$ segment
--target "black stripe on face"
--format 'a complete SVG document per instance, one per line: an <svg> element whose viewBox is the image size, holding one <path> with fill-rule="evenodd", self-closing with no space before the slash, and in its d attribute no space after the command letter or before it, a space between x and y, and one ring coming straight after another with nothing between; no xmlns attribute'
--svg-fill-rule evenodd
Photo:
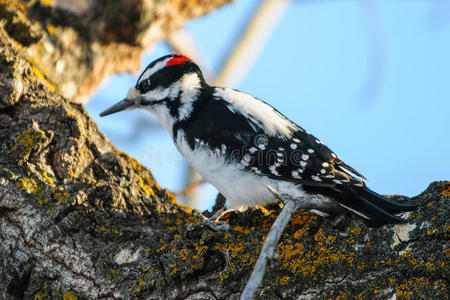
<svg viewBox="0 0 450 300"><path fill-rule="evenodd" d="M201 86L205 84L200 70L195 64L191 62L187 62L182 64L167 66L159 70L151 75L147 79L140 82L135 86L139 90L141 94L144 94L151 90L158 88L162 88L163 89L167 88L174 83L181 79L184 75L192 73L196 73L199 77L201 82Z"/></svg>
<svg viewBox="0 0 450 300"><path fill-rule="evenodd" d="M165 99L153 101L148 101L144 99L141 100L141 105L143 106L147 106L164 105L169 109L170 113L175 119L179 117L179 109L181 105L181 99L180 101L181 94L181 90L176 97L172 99Z"/></svg>

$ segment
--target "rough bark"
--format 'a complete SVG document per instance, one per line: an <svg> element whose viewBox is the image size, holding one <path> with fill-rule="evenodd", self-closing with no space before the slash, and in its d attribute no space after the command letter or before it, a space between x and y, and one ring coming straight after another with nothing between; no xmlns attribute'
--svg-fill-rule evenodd
<svg viewBox="0 0 450 300"><path fill-rule="evenodd" d="M31 1L12 0L0 2L0 18L4 20L6 31L20 44L26 48L27 58L39 74L51 83L50 87L66 97L79 102L85 102L104 79L115 73L124 72L135 72L139 71L141 54L157 40L165 37L172 31L180 27L189 19L202 15L232 0L161 0L53 0Z"/></svg>
<svg viewBox="0 0 450 300"><path fill-rule="evenodd" d="M279 205L226 214L224 220L232 226L232 230L216 232L207 227L199 227L187 232L187 225L200 221L199 213L177 204L172 194L158 186L150 172L133 159L116 149L98 130L81 105L62 97L64 83L74 76L76 70L71 70L58 82L48 79L33 60L34 47L42 46L47 56L45 66L52 69L60 59L71 62L85 74L98 72L102 77L119 69L103 70L101 60L91 59L89 52L94 43L85 48L61 48L53 61L43 44L42 28L34 32L34 26L47 18L44 11L56 9L36 1L29 6L39 5L38 12L22 8L13 11L11 3L1 2L4 24L0 28L0 249L0 299L45 299L50 298L79 299L110 298L175 299L237 299L246 284L271 225L280 210ZM278 259L271 264L256 295L258 299L308 298L336 298L391 299L395 294L398 299L449 298L449 232L450 182L436 182L420 195L409 200L420 207L417 211L408 215L410 222L404 225L373 227L349 216L338 222L298 211L286 228L277 247ZM93 20L86 18L83 31L75 21L61 27L61 38L67 31L83 38L100 35ZM116 42L110 42L110 51L126 47ZM73 49L79 56L90 59L73 59ZM82 85L80 81L75 84L79 92ZM169 5L162 1L153 1L159 5ZM100 82L92 81L90 90ZM10 16L23 14L24 19ZM406 197L395 196L400 202ZM72 3L67 0L54 3Z"/></svg>

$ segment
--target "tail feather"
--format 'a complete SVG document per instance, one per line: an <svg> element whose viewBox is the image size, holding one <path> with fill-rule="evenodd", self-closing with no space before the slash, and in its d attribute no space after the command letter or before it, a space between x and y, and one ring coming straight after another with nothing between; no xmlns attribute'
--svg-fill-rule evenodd
<svg viewBox="0 0 450 300"><path fill-rule="evenodd" d="M332 188L305 186L304 187L307 192L319 193L334 199L343 207L364 218L382 224L387 224L404 223L408 221L395 215L395 214L414 210L417 206L397 202L387 199L365 187L353 187L348 185L344 186L343 185Z"/></svg>
<svg viewBox="0 0 450 300"><path fill-rule="evenodd" d="M395 214L415 210L417 207L414 205L403 203L398 202L388 199L369 189L365 187L363 188L358 188L357 193L369 201L373 204L386 211L392 214Z"/></svg>
<svg viewBox="0 0 450 300"><path fill-rule="evenodd" d="M367 196L367 193L360 193L359 191L349 188L347 193L344 193L334 199L342 206L363 217L369 220L375 221L379 223L386 224L404 223L404 222L408 221L395 215L391 212L386 210L383 202L388 200L384 198L380 198L375 201ZM390 201L386 203L390 203ZM377 205L382 204L384 205Z"/></svg>

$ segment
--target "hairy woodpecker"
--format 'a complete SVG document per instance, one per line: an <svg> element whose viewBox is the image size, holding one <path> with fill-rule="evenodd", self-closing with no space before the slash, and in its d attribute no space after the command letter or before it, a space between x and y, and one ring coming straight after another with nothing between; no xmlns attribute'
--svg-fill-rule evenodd
<svg viewBox="0 0 450 300"><path fill-rule="evenodd" d="M288 119L268 104L252 96L230 88L210 86L206 83L198 66L186 56L179 54L172 54L160 58L149 64L125 99L102 112L100 117L124 110L143 108L154 114L171 136L176 147L201 176L217 188L226 198L225 209L262 205L267 204L276 200L267 187L271 187L280 193L296 197L303 196L307 193L337 201L341 206L366 219L373 220L383 224L404 222L405 220L395 215L402 212L414 210L415 206L389 200L367 188L364 182L365 177L344 162L318 139Z"/></svg>

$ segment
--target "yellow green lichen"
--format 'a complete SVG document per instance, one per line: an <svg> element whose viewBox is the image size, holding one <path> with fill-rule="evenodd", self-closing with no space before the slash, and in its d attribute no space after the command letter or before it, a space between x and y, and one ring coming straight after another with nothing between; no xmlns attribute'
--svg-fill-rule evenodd
<svg viewBox="0 0 450 300"><path fill-rule="evenodd" d="M165 250L167 246L165 243L164 245L163 245L158 249L156 249L156 252L161 252Z"/></svg>
<svg viewBox="0 0 450 300"><path fill-rule="evenodd" d="M138 178L138 183L141 189L145 195L154 195L154 192L151 186L152 181L148 178Z"/></svg>
<svg viewBox="0 0 450 300"><path fill-rule="evenodd" d="M40 3L44 6L53 6L53 1L51 0L40 0Z"/></svg>
<svg viewBox="0 0 450 300"><path fill-rule="evenodd" d="M75 178L76 177L75 173L73 169L68 169L67 174L69 177Z"/></svg>
<svg viewBox="0 0 450 300"><path fill-rule="evenodd" d="M362 229L363 228L361 228L357 227L359 228L354 228L350 229L350 232L355 235L359 235L361 233Z"/></svg>
<svg viewBox="0 0 450 300"><path fill-rule="evenodd" d="M44 171L42 174L43 180L46 184L47 183L50 187L55 188L54 180L50 177L48 176L47 172Z"/></svg>
<svg viewBox="0 0 450 300"><path fill-rule="evenodd" d="M118 228L116 227L111 227L109 228L104 226L100 226L99 229L101 231L105 233L111 233L118 234L119 232Z"/></svg>
<svg viewBox="0 0 450 300"><path fill-rule="evenodd" d="M45 82L52 92L56 91L56 87L46 78L48 77L44 75L33 62L32 64L32 70L34 74L38 77L44 82ZM29 60L30 62L32 61L30 60Z"/></svg>
<svg viewBox="0 0 450 300"><path fill-rule="evenodd" d="M263 241L258 239L247 241L242 241L242 237L244 237L245 233L241 233L238 231L236 235L232 235L229 231L224 234L223 242L214 245L213 250L217 250L225 253L228 258L228 263L224 271L220 275L220 280L222 281L228 278L238 270L254 266L256 262L257 258L254 253L259 253L262 247Z"/></svg>
<svg viewBox="0 0 450 300"><path fill-rule="evenodd" d="M75 300L78 298L77 297L73 292L69 291L68 291L64 293L60 293L56 291L52 291L51 294L51 296L57 296L62 297L59 299L68 300ZM47 285L44 285L44 290L43 292L39 292L35 294L34 295L34 299L37 300L42 300L47 298L50 296L48 291L47 290Z"/></svg>
<svg viewBox="0 0 450 300"><path fill-rule="evenodd" d="M76 300L77 298L77 297L73 292L69 291L67 293L66 291L63 295L63 300Z"/></svg>
<svg viewBox="0 0 450 300"><path fill-rule="evenodd" d="M34 195L35 195L41 191L41 188L38 186L33 178L28 178L24 177L22 178L16 182L16 186L18 189Z"/></svg>
<svg viewBox="0 0 450 300"><path fill-rule="evenodd" d="M450 197L450 181L445 182L443 183L449 186L448 187L442 191L441 191L440 195L443 197Z"/></svg>
<svg viewBox="0 0 450 300"><path fill-rule="evenodd" d="M48 294L46 293L37 293L34 295L34 299L37 300L41 300L48 296Z"/></svg>
<svg viewBox="0 0 450 300"><path fill-rule="evenodd" d="M144 283L144 280L143 279L139 279L138 284L137 288L136 286L136 291L139 292L140 292L141 288L141 287Z"/></svg>
<svg viewBox="0 0 450 300"><path fill-rule="evenodd" d="M17 156L21 159L30 154L34 150L38 148L40 144L44 142L46 138L44 130L37 129L30 127L14 138L18 142L10 149L9 153L17 152Z"/></svg>
<svg viewBox="0 0 450 300"><path fill-rule="evenodd" d="M43 188L39 186L33 178L22 177L17 181L15 185L18 189L34 196L37 198L39 204L42 205L46 204L49 202L49 198L45 196L45 192Z"/></svg>
<svg viewBox="0 0 450 300"><path fill-rule="evenodd" d="M57 193L53 193L53 197L60 203L63 203L64 199L66 199L70 198L70 197L69 193L65 192L55 192Z"/></svg>
<svg viewBox="0 0 450 300"><path fill-rule="evenodd" d="M234 226L233 229L240 232L245 233L243 234L248 235L250 233L250 229L246 228L242 226Z"/></svg>
<svg viewBox="0 0 450 300"><path fill-rule="evenodd" d="M121 151L117 151L117 153L120 157L126 161L127 165L131 166L132 169L136 172L139 177L138 180L138 184L140 188L144 195L150 196L154 196L156 191L161 191L162 189L156 181L151 175L151 171L145 168L135 159L131 157L126 153ZM166 196L171 203L175 205L180 205L176 201L174 194L169 191L165 191ZM187 213L190 214L191 212L186 208Z"/></svg>

